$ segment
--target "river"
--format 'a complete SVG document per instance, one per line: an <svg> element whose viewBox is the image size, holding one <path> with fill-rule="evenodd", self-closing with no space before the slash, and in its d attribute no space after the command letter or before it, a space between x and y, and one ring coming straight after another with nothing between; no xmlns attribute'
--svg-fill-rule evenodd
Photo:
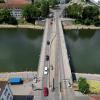
<svg viewBox="0 0 100 100"><path fill-rule="evenodd" d="M85 30L81 29L83 30L65 30L65 37L66 45L68 49L69 55L71 59L71 67L73 72L84 73L93 73L100 74L100 30Z"/></svg>
<svg viewBox="0 0 100 100"><path fill-rule="evenodd" d="M33 71L37 70L38 66L40 52L42 43L43 31L44 30L22 29L14 28L12 29L0 29L0 72L4 72L21 71Z"/></svg>

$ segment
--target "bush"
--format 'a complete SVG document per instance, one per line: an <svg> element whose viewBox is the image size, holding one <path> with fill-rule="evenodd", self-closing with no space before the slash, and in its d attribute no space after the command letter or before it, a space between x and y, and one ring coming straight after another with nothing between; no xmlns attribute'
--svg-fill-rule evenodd
<svg viewBox="0 0 100 100"><path fill-rule="evenodd" d="M10 17L7 23L10 24L15 25L19 24L18 23L15 17Z"/></svg>
<svg viewBox="0 0 100 100"><path fill-rule="evenodd" d="M98 21L99 20L95 21L95 26L100 26L100 20Z"/></svg>
<svg viewBox="0 0 100 100"><path fill-rule="evenodd" d="M87 79L81 77L78 79L78 83L79 91L85 94L89 93L89 85L86 80Z"/></svg>

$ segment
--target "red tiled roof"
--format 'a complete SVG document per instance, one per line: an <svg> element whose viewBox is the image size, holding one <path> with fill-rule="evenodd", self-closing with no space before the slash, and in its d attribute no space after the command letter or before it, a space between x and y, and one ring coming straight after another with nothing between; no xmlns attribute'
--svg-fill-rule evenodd
<svg viewBox="0 0 100 100"><path fill-rule="evenodd" d="M22 8L23 6L23 5L27 4L31 4L31 0L9 0L5 3L0 3L0 8Z"/></svg>
<svg viewBox="0 0 100 100"><path fill-rule="evenodd" d="M31 0L8 0L7 3L18 4L22 4L31 3Z"/></svg>
<svg viewBox="0 0 100 100"><path fill-rule="evenodd" d="M0 3L0 7L1 9L4 8L8 8L6 9L11 8L21 8L26 4L18 4L6 3Z"/></svg>

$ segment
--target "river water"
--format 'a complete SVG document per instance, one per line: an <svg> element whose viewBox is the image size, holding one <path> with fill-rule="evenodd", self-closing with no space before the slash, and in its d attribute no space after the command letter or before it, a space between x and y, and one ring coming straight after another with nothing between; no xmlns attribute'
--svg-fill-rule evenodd
<svg viewBox="0 0 100 100"><path fill-rule="evenodd" d="M65 39L69 54L69 56L71 59L71 67L73 72L89 73L93 73L100 74L100 30L85 30L81 29L83 30L65 30Z"/></svg>
<svg viewBox="0 0 100 100"><path fill-rule="evenodd" d="M24 29L20 29L14 28L16 29L0 29L0 72L4 72L19 71L28 71L37 70L38 66L39 57L41 48L43 34L43 30Z"/></svg>

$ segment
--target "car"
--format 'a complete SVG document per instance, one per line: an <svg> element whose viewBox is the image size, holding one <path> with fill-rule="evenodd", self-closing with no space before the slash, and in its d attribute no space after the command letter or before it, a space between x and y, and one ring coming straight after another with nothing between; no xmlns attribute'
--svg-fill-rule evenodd
<svg viewBox="0 0 100 100"><path fill-rule="evenodd" d="M50 41L48 39L47 44L48 45L50 45Z"/></svg>
<svg viewBox="0 0 100 100"><path fill-rule="evenodd" d="M53 17L51 20L52 23L53 19Z"/></svg>
<svg viewBox="0 0 100 100"><path fill-rule="evenodd" d="M52 25L53 23L51 20L50 24Z"/></svg>
<svg viewBox="0 0 100 100"><path fill-rule="evenodd" d="M49 69L46 67L43 69L46 71Z"/></svg>
<svg viewBox="0 0 100 100"><path fill-rule="evenodd" d="M46 60L47 62L49 60L49 56L47 54L45 58Z"/></svg>
<svg viewBox="0 0 100 100"><path fill-rule="evenodd" d="M48 72L44 70L44 75L47 75L48 73Z"/></svg>
<svg viewBox="0 0 100 100"><path fill-rule="evenodd" d="M45 87L44 86L43 91L44 96L48 96L49 92L47 87Z"/></svg>

